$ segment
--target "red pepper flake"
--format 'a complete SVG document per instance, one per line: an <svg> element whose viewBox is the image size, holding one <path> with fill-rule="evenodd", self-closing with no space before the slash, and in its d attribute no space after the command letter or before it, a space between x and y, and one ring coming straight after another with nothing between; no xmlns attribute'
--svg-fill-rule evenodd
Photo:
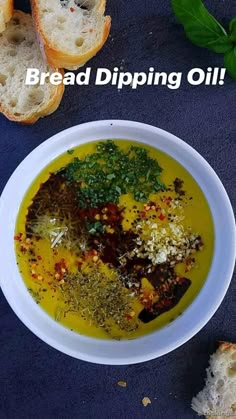
<svg viewBox="0 0 236 419"><path fill-rule="evenodd" d="M169 299L167 299L163 301L163 305L166 307L170 307L172 305L172 301Z"/></svg>
<svg viewBox="0 0 236 419"><path fill-rule="evenodd" d="M32 277L36 279L38 276L37 274L32 274Z"/></svg>
<svg viewBox="0 0 236 419"><path fill-rule="evenodd" d="M19 234L14 236L14 240L16 241L20 241L22 237L22 233Z"/></svg>
<svg viewBox="0 0 236 419"><path fill-rule="evenodd" d="M37 256L37 258L40 262L42 259L42 257L41 256Z"/></svg>
<svg viewBox="0 0 236 419"><path fill-rule="evenodd" d="M131 320L132 318L132 316L128 314L127 313L126 318L127 320Z"/></svg>
<svg viewBox="0 0 236 419"><path fill-rule="evenodd" d="M65 259L61 259L60 261L55 264L55 271L59 273L61 273L62 269L67 269L67 268L66 264Z"/></svg>
<svg viewBox="0 0 236 419"><path fill-rule="evenodd" d="M70 6L70 11L73 12L75 12L75 8L71 7Z"/></svg>
<svg viewBox="0 0 236 419"><path fill-rule="evenodd" d="M162 214L161 213L158 217L161 221L165 220L166 216Z"/></svg>
<svg viewBox="0 0 236 419"><path fill-rule="evenodd" d="M84 259L88 259L90 257L98 255L98 253L95 249L91 249L93 250L90 250L86 253L84 255Z"/></svg>
<svg viewBox="0 0 236 419"><path fill-rule="evenodd" d="M146 218L146 214L143 210L141 213L140 211L140 215L142 219L145 219Z"/></svg>
<svg viewBox="0 0 236 419"><path fill-rule="evenodd" d="M182 284L185 283L185 278L183 277L177 277L176 280L178 284Z"/></svg>

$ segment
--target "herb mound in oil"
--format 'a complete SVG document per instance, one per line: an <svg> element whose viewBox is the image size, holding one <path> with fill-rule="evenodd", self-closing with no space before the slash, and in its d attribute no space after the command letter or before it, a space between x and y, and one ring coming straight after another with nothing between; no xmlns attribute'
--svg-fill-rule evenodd
<svg viewBox="0 0 236 419"><path fill-rule="evenodd" d="M138 326L137 320L129 318L133 310L131 305L132 295L128 290L124 288L117 274L114 271L112 276L108 278L105 274L98 270L92 269L85 272L78 272L75 274L70 274L66 276L62 288L65 301L70 311L79 312L83 318L99 327L104 328L107 333L111 335L114 324L121 330L128 332L134 331Z"/></svg>
<svg viewBox="0 0 236 419"><path fill-rule="evenodd" d="M130 146L127 152L120 148L111 140L108 141L99 143L96 147L96 152L86 156L83 160L76 157L73 160L63 171L63 175L68 183L79 182L80 188L77 193L78 197L78 203L81 208L85 208L90 207L95 208L103 204L111 202L118 203L121 195L131 193L136 201L141 202L147 202L150 194L165 190L165 187L160 178L162 170L157 161L151 158L147 150L141 147L134 146Z"/></svg>
<svg viewBox="0 0 236 419"><path fill-rule="evenodd" d="M28 289L32 296L41 307L46 307L45 300L47 300L47 311L59 322L79 332L87 334L87 329L96 336L97 332L114 339L131 338L143 333L145 326L174 308L192 285L192 281L188 274L194 267L197 255L204 245L200 234L192 230L190 217L185 219L185 209L192 205L192 188L185 188L185 181L181 169L173 170L173 178L168 178L158 163L159 154L153 152L153 159L149 149L128 143L124 148L113 141L109 140L94 144L90 148L91 152L80 158L76 150L68 150L64 164L57 165L60 169L46 172L46 180L41 182L36 194L30 196L27 210L24 214L24 229L15 231L16 248L25 265L24 275L28 276ZM170 171L171 160L163 161L166 168ZM167 188L161 179L166 181ZM178 270L180 263L183 267Z"/></svg>

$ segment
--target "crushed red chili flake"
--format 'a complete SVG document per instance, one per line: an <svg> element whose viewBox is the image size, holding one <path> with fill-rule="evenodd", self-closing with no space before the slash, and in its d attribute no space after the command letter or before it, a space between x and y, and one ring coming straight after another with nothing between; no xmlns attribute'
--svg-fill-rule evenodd
<svg viewBox="0 0 236 419"><path fill-rule="evenodd" d="M54 276L56 280L61 280L63 277L68 271L67 265L66 264L65 259L62 259L54 265L55 272L56 272Z"/></svg>
<svg viewBox="0 0 236 419"><path fill-rule="evenodd" d="M164 214L160 214L158 217L161 221L165 220L166 216Z"/></svg>
<svg viewBox="0 0 236 419"><path fill-rule="evenodd" d="M75 8L71 7L70 6L70 11L73 12L75 12Z"/></svg>
<svg viewBox="0 0 236 419"><path fill-rule="evenodd" d="M22 233L19 234L14 236L14 240L16 241L20 241L22 237Z"/></svg>
<svg viewBox="0 0 236 419"><path fill-rule="evenodd" d="M84 258L85 260L89 258L90 257L98 255L98 252L94 249L91 250L84 254Z"/></svg>
<svg viewBox="0 0 236 419"><path fill-rule="evenodd" d="M67 271L67 268L66 263L64 258L62 259L58 262L55 265L55 270L57 273L61 273L62 269L66 269Z"/></svg>
<svg viewBox="0 0 236 419"><path fill-rule="evenodd" d="M40 262L42 259L43 258L39 255L38 254L37 258Z"/></svg>

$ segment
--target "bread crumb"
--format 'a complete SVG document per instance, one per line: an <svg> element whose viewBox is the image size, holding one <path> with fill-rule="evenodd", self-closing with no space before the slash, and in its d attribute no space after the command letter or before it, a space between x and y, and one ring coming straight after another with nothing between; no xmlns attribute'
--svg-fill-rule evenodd
<svg viewBox="0 0 236 419"><path fill-rule="evenodd" d="M125 387L123 388L127 387L127 382L123 381L118 381L117 384L121 387Z"/></svg>
<svg viewBox="0 0 236 419"><path fill-rule="evenodd" d="M144 407L147 407L150 403L151 405L151 401L149 397L145 397L142 399L142 403Z"/></svg>

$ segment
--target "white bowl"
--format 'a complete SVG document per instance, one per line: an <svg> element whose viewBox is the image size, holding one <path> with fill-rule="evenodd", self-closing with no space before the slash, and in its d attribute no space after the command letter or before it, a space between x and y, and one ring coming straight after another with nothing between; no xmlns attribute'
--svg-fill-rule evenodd
<svg viewBox="0 0 236 419"><path fill-rule="evenodd" d="M117 365L137 363L153 359L169 352L183 344L198 332L211 318L219 306L229 286L233 271L236 251L235 244L236 240L234 216L228 196L221 182L209 164L192 148L181 140L167 132L151 126L135 122L114 120L87 123L71 128L57 134L42 144L29 154L13 173L2 194L0 202L0 222L1 226L0 243L1 255L0 274L2 291L15 313L29 329L44 341L53 347L67 354L79 359L95 363ZM192 175L201 187L208 201L213 216L215 232L215 244L213 260L209 274L202 289L193 302L177 319L165 327L149 335L129 341L114 341L89 338L73 332L59 324L46 314L34 301L30 295L19 273L16 261L13 239L16 219L20 205L25 194L31 183L44 167L59 155L69 149L90 141L110 138L131 139L151 145L167 153L182 164Z"/></svg>

